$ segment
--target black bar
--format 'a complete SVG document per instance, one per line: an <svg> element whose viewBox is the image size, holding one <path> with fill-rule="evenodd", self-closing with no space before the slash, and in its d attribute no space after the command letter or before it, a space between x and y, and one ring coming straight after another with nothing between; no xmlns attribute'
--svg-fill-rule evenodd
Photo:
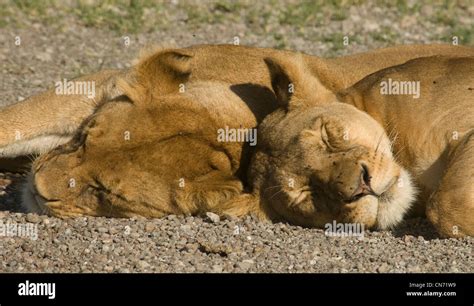
<svg viewBox="0 0 474 306"><path fill-rule="evenodd" d="M268 302L273 301L281 304L287 301L292 305L302 304L325 305L330 301L336 302L361 303L365 305L385 305L401 302L419 305L474 305L474 279L473 274L0 274L0 306L36 303L58 305L66 305L73 302L89 304L93 302L129 302L136 306L138 301L154 301L150 304L169 304L174 298L178 302L188 301L196 303L203 303L220 300L220 305L239 302L247 304L258 299ZM19 296L19 284L28 281L32 283L55 283L55 299L50 299L46 296ZM444 294L455 292L455 296L407 296L407 292L414 292Z"/></svg>

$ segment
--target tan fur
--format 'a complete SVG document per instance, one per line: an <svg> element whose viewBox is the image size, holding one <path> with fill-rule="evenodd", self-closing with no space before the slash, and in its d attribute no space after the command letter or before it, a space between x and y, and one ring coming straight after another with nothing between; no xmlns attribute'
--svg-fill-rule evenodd
<svg viewBox="0 0 474 306"><path fill-rule="evenodd" d="M366 112L383 126L390 138L397 161L410 172L414 182L420 191L417 208L426 211L427 215L441 235L448 237L460 237L466 235L474 235L474 197L472 180L474 176L473 164L474 148L474 107L473 103L474 65L474 57L457 57L436 56L411 60L404 64L384 69L366 77L351 87L336 93L339 100ZM389 79L399 81L420 81L421 91L419 98L414 98L410 95L381 94L381 83ZM371 120L358 123L358 129L364 132ZM268 129L273 129L273 134L285 127L277 126L276 130L270 123ZM408 177L400 182L406 185L412 183ZM282 64L288 67L296 64L287 61ZM355 120L355 115L348 119L349 126ZM378 134L377 129L372 127L373 136ZM314 99L316 105L321 105L321 101ZM406 195L406 190L397 196ZM382 169L391 167L383 165ZM299 165L291 166L298 169ZM286 162L291 165L291 161Z"/></svg>
<svg viewBox="0 0 474 306"><path fill-rule="evenodd" d="M312 227L322 227L333 222L356 223L364 224L368 228L386 229L394 226L400 222L413 201L415 193L411 183L409 174L395 161L391 151L391 144L382 127L368 115L351 106L340 103L323 88L318 88L316 80L310 81L313 76L302 70L293 62L287 63L272 59L267 59L273 80L281 80L273 83L275 92L280 92L279 96L281 108L265 118L259 128L259 143L250 167L249 179L253 188L253 193L260 201L260 208L273 221L288 221L294 224ZM358 190L361 186L365 169L369 177L367 184L372 188L372 193L359 196ZM293 93L287 92L288 84L295 84ZM400 178L406 181L404 186L398 184Z"/></svg>
<svg viewBox="0 0 474 306"><path fill-rule="evenodd" d="M46 134L64 131L78 130L72 141L42 156L34 163L29 185L25 190L25 202L31 209L46 210L55 215L68 216L84 214L108 216L123 216L138 215L156 217L171 213L195 214L209 210L221 211L224 206L235 214L253 212L264 215L255 201L244 201L252 203L241 209L244 175L249 155L246 146L241 143L216 142L216 130L226 126L248 128L253 127L279 106L271 89L271 80L264 58L272 56L279 58L292 58L295 54L287 51L231 46L195 46L187 49L161 50L146 57L129 70L109 74L99 73L97 77L108 81L99 87L100 99L92 103L82 103L83 97L61 100L62 106L50 91L48 100L40 96L0 110L0 123L8 128L0 137L0 148L9 148L15 141L9 135L16 129L32 132L24 134L30 139ZM434 46L402 46L336 59L325 59L301 54L302 65L297 68L318 77L318 83L308 81L319 89L323 85L332 90L343 88L355 82L367 74L418 56L436 54L472 54L472 47ZM83 110L69 113L72 104ZM124 132L130 132L130 140L124 140ZM32 114L40 120L28 121ZM179 92L183 84L186 88L184 93ZM308 84L304 78L300 84Z"/></svg>
<svg viewBox="0 0 474 306"><path fill-rule="evenodd" d="M97 106L120 95L116 85L117 79L126 79L138 83L150 85L154 96L178 90L175 86L185 82L191 73L190 81L214 81L226 83L249 107L258 121L277 107L271 88L271 82L263 59L269 57L285 58L295 56L294 52L270 49L228 45L201 45L180 49L162 49L145 52L138 64L130 69L102 71L92 75L81 77L75 81L95 81L97 94L94 100L83 96L56 95L54 89L32 97L24 101L0 109L0 157L13 157L30 153L42 153L72 137L74 133L83 121L92 114ZM413 58L438 54L445 55L474 55L474 48L445 45L410 45L392 47L354 55L330 59L325 59L314 56L302 54L305 68L320 80L322 84L331 90L338 90L348 87L365 76L380 69L399 64ZM177 83L167 83L170 77L181 80ZM47 137L40 142L33 142L34 138ZM22 141L13 148L8 148L18 141ZM16 139L17 133L22 138Z"/></svg>
<svg viewBox="0 0 474 306"><path fill-rule="evenodd" d="M232 127L239 127L235 117L220 122L219 111L212 112L185 94L171 94L154 99L152 103L145 103L143 99L150 99L150 93L139 88L120 84L125 95L113 103L107 103L98 109L95 114L86 121L80 131L71 142L43 155L35 161L29 185L25 193L25 203L31 210L40 212L44 209L48 213L62 217L86 214L90 215L122 217L137 215L159 217L169 214L196 214L208 211L243 192L242 182L235 176L240 163L242 143L217 142L216 132L223 122ZM189 88L189 93L208 90L207 83L205 87ZM229 99L233 93L229 92Z"/></svg>
<svg viewBox="0 0 474 306"><path fill-rule="evenodd" d="M76 81L88 81L95 82L97 88L95 98L91 99L83 95L57 95L53 89L0 109L0 157L11 157L25 155L31 153L44 153L59 145L68 141L72 136L85 118L91 115L97 105L115 97L117 93L113 85L115 79L123 73L117 70L105 70L98 73L76 79Z"/></svg>
<svg viewBox="0 0 474 306"><path fill-rule="evenodd" d="M382 70L365 78L349 89L340 93L341 100L364 110L381 123L392 137L394 148L402 165L409 169L421 191L418 210L426 210L427 215L443 236L458 237L466 235L474 236L474 201L473 184L474 170L473 166L474 144L472 138L474 127L474 57L452 57L436 56L411 60L405 64ZM380 95L380 82L389 78L396 80L408 80L421 81L421 98L415 99L405 95Z"/></svg>

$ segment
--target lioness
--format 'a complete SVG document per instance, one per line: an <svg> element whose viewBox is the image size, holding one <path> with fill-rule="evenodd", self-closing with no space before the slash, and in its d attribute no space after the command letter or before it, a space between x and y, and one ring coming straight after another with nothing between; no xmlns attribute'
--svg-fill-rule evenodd
<svg viewBox="0 0 474 306"><path fill-rule="evenodd" d="M474 57L452 57L436 56L416 59L401 65L384 69L366 77L351 87L332 96L314 86L317 82L305 68L302 59L267 60L272 73L275 91L283 108L264 119L259 132L259 147L252 164L250 178L254 186L254 192L260 196L262 208L275 216L298 224L319 226L331 220L360 222L366 225L386 228L395 225L401 220L414 198L415 193L410 176L403 168L409 171L419 192L418 204L425 208L428 217L442 236L455 237L474 234L474 87ZM420 83L420 93L390 94L381 89L389 82L412 81ZM354 113L354 106L368 113L371 117ZM294 87L294 94L287 92L290 85ZM384 127L391 139L387 138L380 125ZM337 100L346 104L331 104ZM392 157L391 146L397 157Z"/></svg>
<svg viewBox="0 0 474 306"><path fill-rule="evenodd" d="M222 127L237 129L256 125L252 114L238 96L222 84L205 82L189 85L185 93L175 93L154 97L149 86L132 85L124 81L117 84L122 95L98 108L94 114L84 121L78 132L70 142L40 156L34 162L23 192L23 204L27 211L48 214L60 217L69 217L83 215L119 217L129 217L139 215L149 217L160 217L170 214L194 215L223 208L227 202L236 200L243 192L242 182L237 176L244 155L242 142L219 141L217 134ZM179 76L173 81L180 82Z"/></svg>
<svg viewBox="0 0 474 306"><path fill-rule="evenodd" d="M138 215L157 217L170 213L195 214L206 210L227 211L239 214L254 208L239 203L246 203L248 196L242 193L248 156L244 151L249 148L241 143L225 143L216 140L217 130L227 127L238 128L252 128L277 106L263 57L279 55L290 58L291 52L230 46L199 46L187 49L161 51L148 56L130 70L105 72L81 80L97 80L96 98L91 99L81 96L58 96L52 91L0 110L0 121L5 130L2 134L2 153L9 156L48 150L69 139L77 131L72 141L41 157L34 162L25 193L25 204L30 211L45 211L58 216L71 216L85 214L107 216L125 216ZM454 54L473 53L473 48L445 46L406 46L338 59L325 60L303 55L304 66L320 78L326 87L335 90L349 85L370 72L421 55L441 53ZM30 124L22 118L29 115L37 119Z"/></svg>

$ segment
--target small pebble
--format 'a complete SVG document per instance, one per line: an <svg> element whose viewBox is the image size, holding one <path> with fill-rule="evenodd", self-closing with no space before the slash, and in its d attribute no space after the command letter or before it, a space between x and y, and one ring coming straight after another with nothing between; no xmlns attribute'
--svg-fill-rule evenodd
<svg viewBox="0 0 474 306"><path fill-rule="evenodd" d="M207 212L206 215L209 220L213 223L219 223L220 221L220 217L216 214L211 212Z"/></svg>
<svg viewBox="0 0 474 306"><path fill-rule="evenodd" d="M39 223L41 220L40 216L36 215L38 214L32 214L30 213L26 215L26 221L32 223Z"/></svg>

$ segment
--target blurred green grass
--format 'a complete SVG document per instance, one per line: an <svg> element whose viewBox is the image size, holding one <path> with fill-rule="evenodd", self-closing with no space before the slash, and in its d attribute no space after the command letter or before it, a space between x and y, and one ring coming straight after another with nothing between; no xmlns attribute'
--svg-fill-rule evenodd
<svg viewBox="0 0 474 306"><path fill-rule="evenodd" d="M308 29L312 27L322 27L333 21L342 21L349 18L351 6L369 5L383 7L397 11L401 17L418 13L434 24L448 27L452 30L441 39L448 39L456 34L464 44L474 44L474 34L470 26L458 25L458 14L472 4L472 0L459 0L455 1L443 0L438 1L376 0L288 0L284 2L276 0L255 1L245 0L228 1L220 0L195 1L171 0L162 1L142 0L42 0L0 0L0 27L26 27L32 23L39 23L52 27L65 27L72 21L87 27L106 28L121 34L130 33L151 32L175 27L178 20L193 28L203 24L217 24L233 22L245 23L249 29L263 35L276 23L283 26L289 26L299 29ZM399 36L386 25L368 34L375 40L387 43L395 41ZM306 39L320 39L326 41L333 39L340 39L339 35L328 35L321 37L308 37L305 30L300 30L298 35ZM420 11L423 5L433 5L433 16L424 16ZM280 47L286 47L285 38L280 34L272 34Z"/></svg>

